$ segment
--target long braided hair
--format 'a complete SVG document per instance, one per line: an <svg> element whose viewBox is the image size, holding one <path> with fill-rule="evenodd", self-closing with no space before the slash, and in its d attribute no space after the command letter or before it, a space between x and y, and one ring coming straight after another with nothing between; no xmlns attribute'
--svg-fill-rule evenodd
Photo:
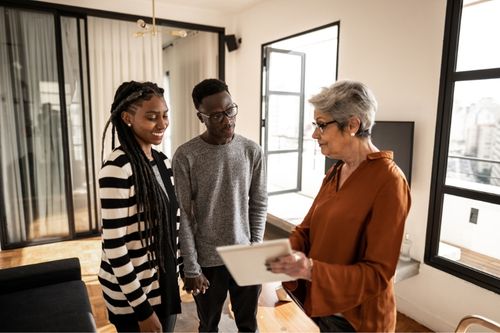
<svg viewBox="0 0 500 333"><path fill-rule="evenodd" d="M168 225L169 207L168 199L159 184L148 159L135 137L131 127L127 127L121 116L122 112L126 111L134 113L144 100L149 100L154 96L163 97L164 90L151 82L143 82L129 81L121 84L116 91L111 108L111 114L105 126L102 138L102 151L104 151L105 136L110 123L112 127L112 149L115 149L115 131L120 143L120 147L125 153L129 159L133 174L132 178L134 183L137 206L137 221L141 244L147 247L149 263L153 262L158 267L165 273L165 261L168 249L174 256L174 252L170 239L170 229ZM144 230L141 230L141 220L144 220ZM151 252L155 254L151 258Z"/></svg>

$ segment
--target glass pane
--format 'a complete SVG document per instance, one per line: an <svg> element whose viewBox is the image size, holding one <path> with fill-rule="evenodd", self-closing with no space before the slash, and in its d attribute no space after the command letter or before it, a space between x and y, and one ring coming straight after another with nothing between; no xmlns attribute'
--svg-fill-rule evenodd
<svg viewBox="0 0 500 333"><path fill-rule="evenodd" d="M275 52L271 52L270 55L269 66L270 70L269 75L269 91L293 92L300 93L301 89L301 56L297 55Z"/></svg>
<svg viewBox="0 0 500 333"><path fill-rule="evenodd" d="M0 111L1 181L5 211L8 244L57 236L65 236L69 234L65 187L61 125L54 25L54 18L52 14L1 8L0 16L5 19L0 20L0 84L1 106Z"/></svg>
<svg viewBox="0 0 500 333"><path fill-rule="evenodd" d="M304 90L305 102L304 100L303 133L302 140L303 144L302 165L302 179L299 201L305 196L314 198L320 187L324 175L325 161L325 156L321 152L317 143L312 137L314 129L311 123L314 119L314 109L311 104L307 102L307 98L319 92L322 87L326 87L335 82L336 75L338 26L334 26L324 28L290 38L285 39L272 44L271 48L291 50L305 54ZM278 196L273 196L273 202L270 197L269 207L272 208L273 203L284 202L292 202L294 196L286 194L278 197L286 196L286 199L277 199ZM305 214L295 216L301 218L287 218L288 221L300 221ZM288 204L283 208L289 213L276 216L290 216L291 212ZM307 203L305 208L308 209Z"/></svg>
<svg viewBox="0 0 500 333"><path fill-rule="evenodd" d="M90 103L88 74L88 64L86 42L85 31L86 33L86 21L83 19L79 19L80 29L80 33L79 37L81 50L80 55L82 60L80 64L82 72L83 104L85 128L85 142L87 155L86 162L86 167L88 171L88 176L87 180L90 203L88 207L90 214L92 229L94 230L98 230L98 221L96 217L97 212L96 201L96 192L95 181L96 177L94 171L94 165L92 135Z"/></svg>
<svg viewBox="0 0 500 333"><path fill-rule="evenodd" d="M313 127L310 120L304 123L305 133L303 137L303 147L302 170L302 184L301 193L312 198L314 198L318 192L324 177L325 167L325 157L322 153L317 141L312 138ZM306 120L312 119L310 118Z"/></svg>
<svg viewBox="0 0 500 333"><path fill-rule="evenodd" d="M298 153L282 153L280 154L274 154L268 155L267 175L268 179L268 192L270 193L278 191L288 190L297 188L297 177L298 157Z"/></svg>
<svg viewBox="0 0 500 333"><path fill-rule="evenodd" d="M295 149L298 149L299 139L300 113L300 96L270 95L269 98L268 144L268 150L271 151Z"/></svg>
<svg viewBox="0 0 500 333"><path fill-rule="evenodd" d="M457 71L473 70L500 67L500 43L493 41L498 40L500 33L500 1L476 1L466 0L463 7L460 30L459 43L457 62Z"/></svg>
<svg viewBox="0 0 500 333"><path fill-rule="evenodd" d="M287 193L273 195L268 196L268 213L285 221L294 225L298 225L302 222L313 202L314 198L303 195L299 192L293 192Z"/></svg>
<svg viewBox="0 0 500 333"><path fill-rule="evenodd" d="M500 278L500 224L498 218L500 215L500 205L492 204L451 195L444 195L443 212L438 255L495 276Z"/></svg>
<svg viewBox="0 0 500 333"><path fill-rule="evenodd" d="M446 180L447 185L493 193L500 194L500 98L497 93L500 89L500 79L492 79L488 80L464 81L455 83L454 98Z"/></svg>
<svg viewBox="0 0 500 333"><path fill-rule="evenodd" d="M85 140L85 132L82 97L82 87L80 75L80 65L79 61L77 20L76 18L62 17L61 22L64 70L66 107L68 123L68 137L71 168L75 227L76 232L84 232L90 230L88 194L89 190L87 182L87 158Z"/></svg>

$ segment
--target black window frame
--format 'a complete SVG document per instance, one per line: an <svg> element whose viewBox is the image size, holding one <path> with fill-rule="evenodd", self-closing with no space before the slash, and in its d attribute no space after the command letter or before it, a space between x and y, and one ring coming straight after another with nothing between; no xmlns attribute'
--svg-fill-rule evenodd
<svg viewBox="0 0 500 333"><path fill-rule="evenodd" d="M500 205L500 195L446 185L446 176L454 93L455 82L496 78L500 78L500 68L483 69L479 70L456 71L456 67L463 0L448 0L447 2L442 59L437 116L430 197L424 262L428 265L453 275L496 293L500 295L500 278L454 261L438 256L438 250L440 237L443 201L445 194Z"/></svg>
<svg viewBox="0 0 500 333"><path fill-rule="evenodd" d="M274 40L262 44L261 47L260 86L260 113L259 142L262 147L267 147L267 133L269 125L266 116L265 104L268 97L264 95L265 80L263 74L267 69L266 48L272 48L273 44L331 27L337 27L337 44L336 53L335 76L334 80L338 79L339 56L340 48L340 41L341 21L338 20L333 22L316 27ZM287 193L297 193L301 191L302 187L302 171L303 163L302 158L303 148L303 137L304 139L303 129L305 122L303 118L304 111L301 106L301 118L299 122L299 127L300 131L299 138L299 154L298 161L299 165L297 175L297 188L292 190L279 191L270 193L267 194L272 195L279 195ZM303 92L305 89L305 75L303 72L301 85ZM268 154L266 149L265 153L266 159ZM302 107L305 101L301 100Z"/></svg>

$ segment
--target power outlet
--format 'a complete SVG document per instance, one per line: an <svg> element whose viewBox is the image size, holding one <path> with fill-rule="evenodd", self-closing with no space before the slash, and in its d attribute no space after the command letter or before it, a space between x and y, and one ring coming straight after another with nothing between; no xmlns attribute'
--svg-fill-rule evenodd
<svg viewBox="0 0 500 333"><path fill-rule="evenodd" d="M471 208L469 219L469 222L473 224L477 224L478 218L478 214L479 210L476 208Z"/></svg>

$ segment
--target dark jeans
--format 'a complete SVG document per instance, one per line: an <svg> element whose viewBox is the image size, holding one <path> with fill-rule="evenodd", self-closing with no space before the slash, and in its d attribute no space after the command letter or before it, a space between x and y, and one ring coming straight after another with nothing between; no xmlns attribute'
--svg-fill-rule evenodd
<svg viewBox="0 0 500 333"><path fill-rule="evenodd" d="M118 333L127 332L140 332L139 325L137 321L133 315L129 316L120 316L120 320L113 320L112 322L116 329ZM173 332L175 326L177 315L175 314L167 316L162 317L157 314L162 325L163 332Z"/></svg>
<svg viewBox="0 0 500 333"><path fill-rule="evenodd" d="M218 266L214 267L202 267L203 273L210 283L209 287L205 294L200 294L194 297L197 307L199 322L199 332L218 332L218 326L226 297L229 290L230 299L235 318L235 321L239 332L256 332L258 329L256 316L257 312L258 300L261 290L261 285L241 287L237 285L225 266Z"/></svg>
<svg viewBox="0 0 500 333"><path fill-rule="evenodd" d="M319 327L321 332L355 332L355 329L351 325L345 318L339 316L331 315L333 316L317 317L313 317L312 319Z"/></svg>

